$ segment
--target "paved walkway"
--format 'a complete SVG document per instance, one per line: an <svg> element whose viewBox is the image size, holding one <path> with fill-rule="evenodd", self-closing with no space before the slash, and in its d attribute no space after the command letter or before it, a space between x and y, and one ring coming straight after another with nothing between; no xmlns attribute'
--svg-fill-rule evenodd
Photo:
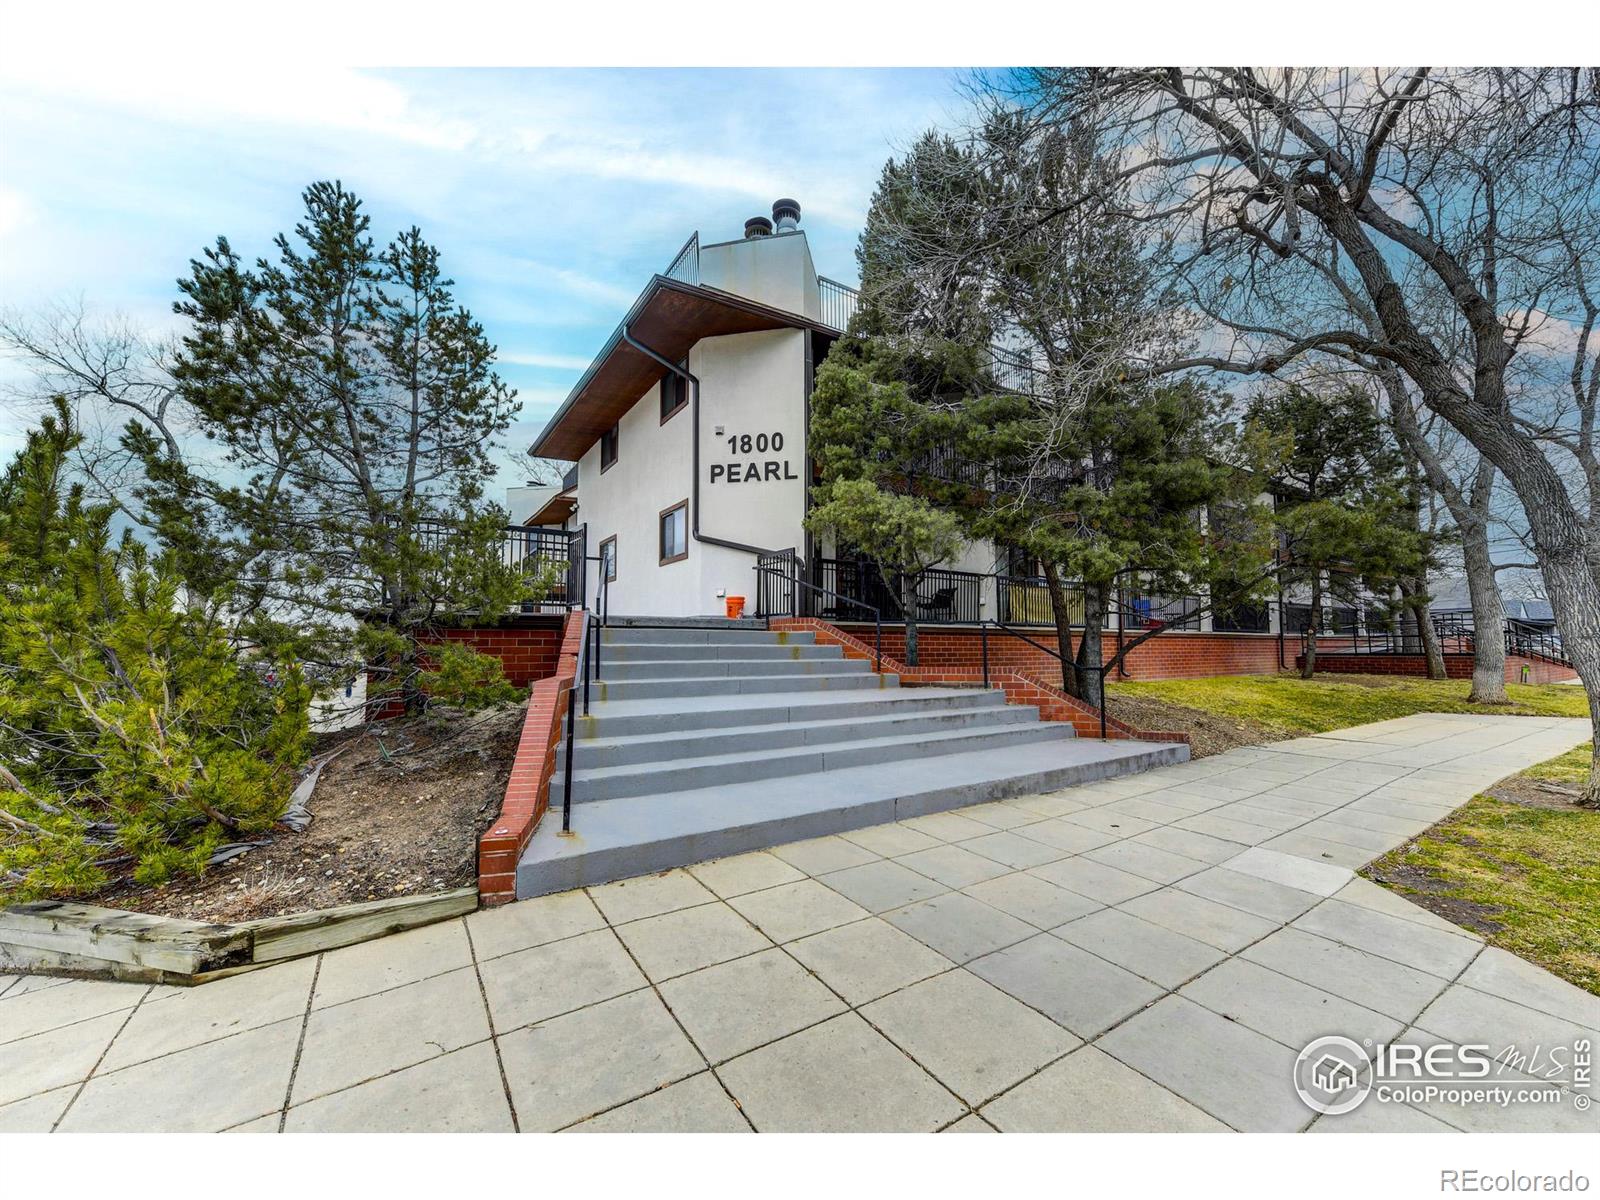
<svg viewBox="0 0 1600 1200"><path fill-rule="evenodd" d="M1351 869L1424 828L1493 780L1569 748L1587 734L1582 721L1426 715L1228 754L1135 777L944 813L515 905L191 990L100 982L0 977L0 1130L999 1130L1600 1129L1562 1071L1558 1103L1504 1107L1367 1103L1347 1117L1313 1119L1290 1085L1297 1051L1314 1036L1565 1044L1600 1031L1600 1001L1351 874Z"/></svg>

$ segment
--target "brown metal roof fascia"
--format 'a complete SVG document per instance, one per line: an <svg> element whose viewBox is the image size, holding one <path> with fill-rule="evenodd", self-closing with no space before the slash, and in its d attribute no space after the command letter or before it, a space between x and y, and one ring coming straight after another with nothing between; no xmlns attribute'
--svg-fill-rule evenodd
<svg viewBox="0 0 1600 1200"><path fill-rule="evenodd" d="M657 275L651 281L529 450L534 457L576 461L666 374L659 364L627 345L622 333L627 329L674 361L684 358L695 343L706 337L783 328L802 328L833 336L836 332L816 321L713 288L692 285Z"/></svg>

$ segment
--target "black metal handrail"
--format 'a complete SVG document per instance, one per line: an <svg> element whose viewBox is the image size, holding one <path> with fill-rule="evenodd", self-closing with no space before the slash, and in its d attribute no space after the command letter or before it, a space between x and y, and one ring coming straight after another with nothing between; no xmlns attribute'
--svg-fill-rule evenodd
<svg viewBox="0 0 1600 1200"><path fill-rule="evenodd" d="M777 575L796 588L803 588L811 593L831 598L872 614L875 628L874 653L874 670L881 672L882 652L882 615L880 610L869 604L815 585L800 577L798 573L784 574L779 568L766 565L764 559L758 558L755 569L759 575ZM791 592L791 601L798 600L798 594ZM795 603L790 606L798 609L799 604ZM794 614L768 614L770 615L800 615ZM758 578L758 588L762 584Z"/></svg>
<svg viewBox="0 0 1600 1200"><path fill-rule="evenodd" d="M1504 623L1506 653L1526 656L1537 655L1560 665L1571 666L1571 660L1565 651L1563 642L1555 631L1509 618Z"/></svg>
<svg viewBox="0 0 1600 1200"><path fill-rule="evenodd" d="M1017 638L1055 658L1062 663L1063 684L1065 684L1066 661L1058 650L1046 646L1025 634L998 621L986 620L980 624L983 686L986 691L991 688L988 649L988 631L990 627ZM1101 740L1107 739L1107 722L1105 680L1109 668L1104 663L1083 669L1095 671L1099 675L1101 703L1098 707Z"/></svg>

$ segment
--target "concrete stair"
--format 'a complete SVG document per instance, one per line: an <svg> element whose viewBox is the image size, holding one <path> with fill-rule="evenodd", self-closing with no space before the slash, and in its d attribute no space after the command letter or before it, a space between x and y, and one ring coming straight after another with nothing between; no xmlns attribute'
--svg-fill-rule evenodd
<svg viewBox="0 0 1600 1200"><path fill-rule="evenodd" d="M518 864L518 896L533 896L958 806L1084 782L1185 759L1187 746L1077 739L1069 724L1042 722L1033 707L1008 705L999 690L900 687L896 675L874 673L869 662L845 659L838 647L816 644L814 635L704 622L679 627L648 618L631 618L603 630L598 679L592 684L590 713L578 719L573 761L573 836L559 836L566 747L559 752L547 817Z"/></svg>

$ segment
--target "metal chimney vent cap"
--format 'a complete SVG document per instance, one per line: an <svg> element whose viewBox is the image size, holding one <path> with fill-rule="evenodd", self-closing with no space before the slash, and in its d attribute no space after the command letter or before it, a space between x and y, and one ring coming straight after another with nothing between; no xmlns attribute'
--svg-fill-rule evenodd
<svg viewBox="0 0 1600 1200"><path fill-rule="evenodd" d="M771 235L773 231L773 222L765 216L755 216L745 221L744 238L751 239L765 237Z"/></svg>
<svg viewBox="0 0 1600 1200"><path fill-rule="evenodd" d="M772 218L777 231L781 233L797 229L801 213L800 204L796 200L789 198L780 198L772 204Z"/></svg>

